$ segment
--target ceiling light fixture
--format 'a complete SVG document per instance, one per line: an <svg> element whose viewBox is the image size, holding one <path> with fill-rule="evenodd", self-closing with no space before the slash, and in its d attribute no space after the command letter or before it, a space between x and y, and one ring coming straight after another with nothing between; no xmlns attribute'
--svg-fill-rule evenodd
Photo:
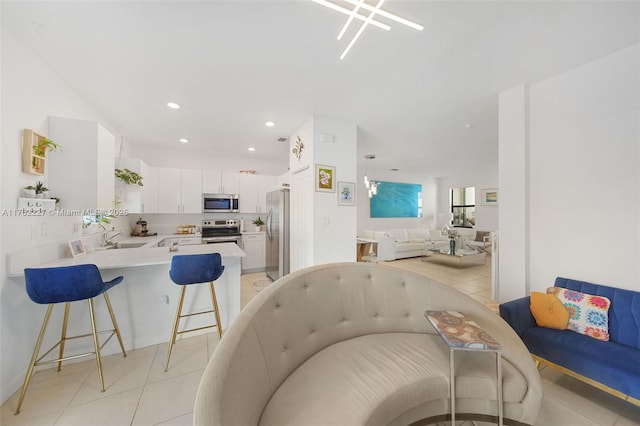
<svg viewBox="0 0 640 426"><path fill-rule="evenodd" d="M254 147L250 147L249 146L248 151L253 152L256 150Z"/></svg>
<svg viewBox="0 0 640 426"><path fill-rule="evenodd" d="M421 25L380 9L385 0L379 0L375 7L365 3L365 0L343 0L348 3L354 5L353 10L347 9L325 0L311 0L316 3L348 15L349 17L339 33L337 38L340 40L354 19L359 19L363 22L351 41L340 57L341 61L344 58L358 39L366 27L370 24L388 31L391 27L374 19L378 15L402 24L417 30L421 31L425 28ZM370 12L368 16L360 14L360 8Z"/></svg>
<svg viewBox="0 0 640 426"><path fill-rule="evenodd" d="M350 10L334 4L330 2L323 0L311 0L316 3L350 16L353 16L353 18L363 21L368 20L365 16L355 13L355 14ZM384 30L388 31L392 28L390 26L385 24L378 21L372 20L370 23L375 26Z"/></svg>
<svg viewBox="0 0 640 426"><path fill-rule="evenodd" d="M275 123L271 121L268 121L264 124L268 127L274 127L275 125Z"/></svg>
<svg viewBox="0 0 640 426"><path fill-rule="evenodd" d="M188 143L189 141L189 139L185 138L181 138L180 137L179 142L184 143Z"/></svg>
<svg viewBox="0 0 640 426"><path fill-rule="evenodd" d="M180 107L180 105L176 103L172 102L168 102L167 105L169 108L174 109L179 109Z"/></svg>

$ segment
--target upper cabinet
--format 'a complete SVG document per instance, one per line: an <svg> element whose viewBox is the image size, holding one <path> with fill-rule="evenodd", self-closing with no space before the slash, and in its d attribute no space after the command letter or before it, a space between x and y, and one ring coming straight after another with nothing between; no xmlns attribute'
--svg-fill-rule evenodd
<svg viewBox="0 0 640 426"><path fill-rule="evenodd" d="M202 171L202 193L221 194L239 194L240 190L240 174L231 172L209 171Z"/></svg>
<svg viewBox="0 0 640 426"><path fill-rule="evenodd" d="M61 206L72 209L95 209L106 210L114 208L114 201L115 137L101 125L95 122L57 117L49 117L49 137L63 148L54 155L47 157L48 179L45 183L50 190L52 195L60 198Z"/></svg>
<svg viewBox="0 0 640 426"><path fill-rule="evenodd" d="M276 188L275 187L276 180L275 176L247 174L240 174L240 196L239 200L240 208L240 213L266 213L266 193Z"/></svg>
<svg viewBox="0 0 640 426"><path fill-rule="evenodd" d="M116 160L116 166L120 169L128 169L139 174L142 178L143 187L136 184L126 184L119 179L115 177L115 194L116 200L120 203L119 207L126 210L130 213L158 213L158 173L157 168L148 165L140 159L120 158Z"/></svg>
<svg viewBox="0 0 640 426"><path fill-rule="evenodd" d="M158 213L202 213L202 172L198 170L185 170L169 168L158 168Z"/></svg>

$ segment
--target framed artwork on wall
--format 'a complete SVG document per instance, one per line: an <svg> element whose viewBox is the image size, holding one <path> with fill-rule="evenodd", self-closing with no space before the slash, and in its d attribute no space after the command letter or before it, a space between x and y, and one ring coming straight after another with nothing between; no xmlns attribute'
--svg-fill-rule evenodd
<svg viewBox="0 0 640 426"><path fill-rule="evenodd" d="M356 206L355 189L355 183L349 182L338 182L338 205L347 206Z"/></svg>
<svg viewBox="0 0 640 426"><path fill-rule="evenodd" d="M335 175L336 171L335 167L331 166L322 165L316 164L315 190L319 192L336 192L335 179Z"/></svg>
<svg viewBox="0 0 640 426"><path fill-rule="evenodd" d="M82 240L72 240L68 242L68 244L72 257L77 257L86 254L86 251L84 246Z"/></svg>
<svg viewBox="0 0 640 426"><path fill-rule="evenodd" d="M498 206L498 188L492 188L490 189L481 189L481 205L486 206Z"/></svg>

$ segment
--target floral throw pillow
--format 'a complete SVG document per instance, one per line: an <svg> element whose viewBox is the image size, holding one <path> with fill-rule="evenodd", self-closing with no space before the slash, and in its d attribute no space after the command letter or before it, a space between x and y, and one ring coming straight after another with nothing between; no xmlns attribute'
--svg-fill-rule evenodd
<svg viewBox="0 0 640 426"><path fill-rule="evenodd" d="M569 323L566 329L604 341L609 341L608 324L608 310L611 303L609 299L602 296L592 295L560 287L551 287L547 289L547 293L554 294L562 302L569 313Z"/></svg>

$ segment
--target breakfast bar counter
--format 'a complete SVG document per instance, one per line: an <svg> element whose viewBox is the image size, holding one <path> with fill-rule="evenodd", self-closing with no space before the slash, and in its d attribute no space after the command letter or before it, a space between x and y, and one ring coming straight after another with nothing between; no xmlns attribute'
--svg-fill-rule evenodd
<svg viewBox="0 0 640 426"><path fill-rule="evenodd" d="M142 247L99 250L73 258L69 257L38 264L22 264L20 269L11 269L9 275L16 284L24 286L24 267L57 267L84 264L94 264L98 266L105 281L124 275L124 282L110 290L109 294L127 350L167 342L170 336L180 290L180 286L174 284L169 277L171 258L175 255L220 253L225 271L215 283L223 330L227 330L240 311L241 284L240 280L241 268L240 259L246 255L235 243L210 244L179 246L178 251L170 252L168 247L154 247L149 245ZM190 285L184 302L185 312L197 312L211 309L211 300L207 285ZM71 330L86 323L81 318L88 314L88 306L83 303L73 307L69 333L77 331L81 333L87 330ZM204 315L189 317L181 322L181 328L194 328L210 324L213 318ZM102 297L95 298L98 324L109 324L108 314ZM104 348L105 355L117 352L117 345L110 341ZM41 309L44 315L45 307Z"/></svg>

